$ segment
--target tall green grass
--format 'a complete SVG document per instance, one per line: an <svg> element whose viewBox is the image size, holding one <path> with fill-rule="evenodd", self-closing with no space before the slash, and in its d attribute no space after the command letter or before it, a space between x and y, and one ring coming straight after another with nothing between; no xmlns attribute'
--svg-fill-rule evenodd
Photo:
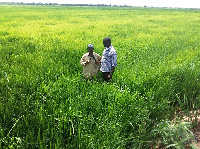
<svg viewBox="0 0 200 149"><path fill-rule="evenodd" d="M154 134L155 130L161 131L167 129L170 134L171 130L167 124L171 120L174 110L177 106L186 111L199 109L200 104L199 85L200 71L200 41L199 31L200 11L195 9L168 9L93 7L68 7L28 6L0 6L0 131L0 148L7 148L131 148L147 148L161 138L164 134ZM102 55L103 49L102 39L107 36L111 37L113 45L117 51L118 57L118 65L115 71L112 82L107 84L99 77L92 81L83 80L82 68L79 62L81 57L86 51L87 44L92 43L96 46L94 51ZM170 146L173 142L163 143ZM179 137L176 133L173 137Z"/></svg>

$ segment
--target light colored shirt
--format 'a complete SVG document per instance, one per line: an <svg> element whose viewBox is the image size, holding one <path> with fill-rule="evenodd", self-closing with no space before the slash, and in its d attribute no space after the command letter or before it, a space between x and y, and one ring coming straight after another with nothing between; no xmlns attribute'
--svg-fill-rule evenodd
<svg viewBox="0 0 200 149"><path fill-rule="evenodd" d="M100 71L105 72L111 72L112 66L116 67L117 65L117 53L113 46L112 45L108 48L106 47L103 52L103 54L101 62L101 66Z"/></svg>
<svg viewBox="0 0 200 149"><path fill-rule="evenodd" d="M84 54L81 59L80 63L83 67L83 71L84 77L88 79L92 79L93 77L98 75L99 67L97 63L94 61L99 61L101 60L101 56L98 54L94 52L93 53L94 57L90 57L89 54L89 53ZM87 64L86 63L87 61L91 61Z"/></svg>

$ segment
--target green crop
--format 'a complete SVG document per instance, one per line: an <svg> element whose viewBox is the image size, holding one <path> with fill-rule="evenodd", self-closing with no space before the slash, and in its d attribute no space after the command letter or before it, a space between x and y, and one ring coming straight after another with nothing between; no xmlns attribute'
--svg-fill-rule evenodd
<svg viewBox="0 0 200 149"><path fill-rule="evenodd" d="M200 87L200 40L199 31L200 11L196 9L174 9L110 7L86 7L30 6L0 6L0 132L0 148L81 148L148 148L158 140L160 136L166 136L159 131L169 129L168 125L177 106L186 111L199 109L200 103L200 97L199 93ZM102 55L103 49L103 38L109 36L112 40L112 44L118 53L118 64L111 83L106 83L102 81L101 75L92 81L88 81L83 78L82 67L79 62L83 54L87 52L86 48L89 43L94 43L95 52ZM175 135L171 129L165 132L170 133L170 141L165 141L164 144L170 146L174 144L173 140L181 140ZM153 130L157 130L159 135L154 135ZM184 125L184 134L187 129Z"/></svg>

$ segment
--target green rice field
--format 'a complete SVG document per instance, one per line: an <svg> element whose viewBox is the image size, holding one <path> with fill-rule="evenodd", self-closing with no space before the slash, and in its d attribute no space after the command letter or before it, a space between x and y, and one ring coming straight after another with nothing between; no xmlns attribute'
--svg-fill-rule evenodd
<svg viewBox="0 0 200 149"><path fill-rule="evenodd" d="M177 124L173 123L174 116L179 108L186 114L190 111L197 111L200 106L200 9L176 9L121 7L87 7L41 6L12 6L0 5L0 148L5 149L9 148L46 149L59 149L63 148L70 149L147 149L151 147L155 148L158 143L164 146L175 148L183 148L193 137L189 130L190 124L177 120ZM102 56L104 48L102 40L106 37L110 37L113 45L117 52L117 65L111 83L102 82L102 75L92 81L88 81L83 78L82 69L80 62L82 55L86 53L88 43L94 43L94 51Z"/></svg>

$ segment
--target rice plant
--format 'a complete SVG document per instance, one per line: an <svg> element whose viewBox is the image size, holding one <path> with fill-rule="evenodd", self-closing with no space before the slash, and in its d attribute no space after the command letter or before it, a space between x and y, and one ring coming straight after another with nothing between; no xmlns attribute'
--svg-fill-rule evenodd
<svg viewBox="0 0 200 149"><path fill-rule="evenodd" d="M200 51L199 32L200 11L196 9L176 9L140 8L90 7L17 6L0 6L0 124L0 148L98 148L148 148L161 136L153 134L153 130L159 130L161 121L168 124L175 108L179 106L186 111L199 108ZM83 78L82 68L79 62L82 55L87 52L86 48L88 43L93 43L95 47L95 52L101 55L104 49L102 41L105 36L111 37L113 45L117 51L118 57L118 64L111 83L102 82L101 75L92 81L88 81ZM178 140L180 136L175 134L169 143L164 142L166 146L173 144L173 140Z"/></svg>

